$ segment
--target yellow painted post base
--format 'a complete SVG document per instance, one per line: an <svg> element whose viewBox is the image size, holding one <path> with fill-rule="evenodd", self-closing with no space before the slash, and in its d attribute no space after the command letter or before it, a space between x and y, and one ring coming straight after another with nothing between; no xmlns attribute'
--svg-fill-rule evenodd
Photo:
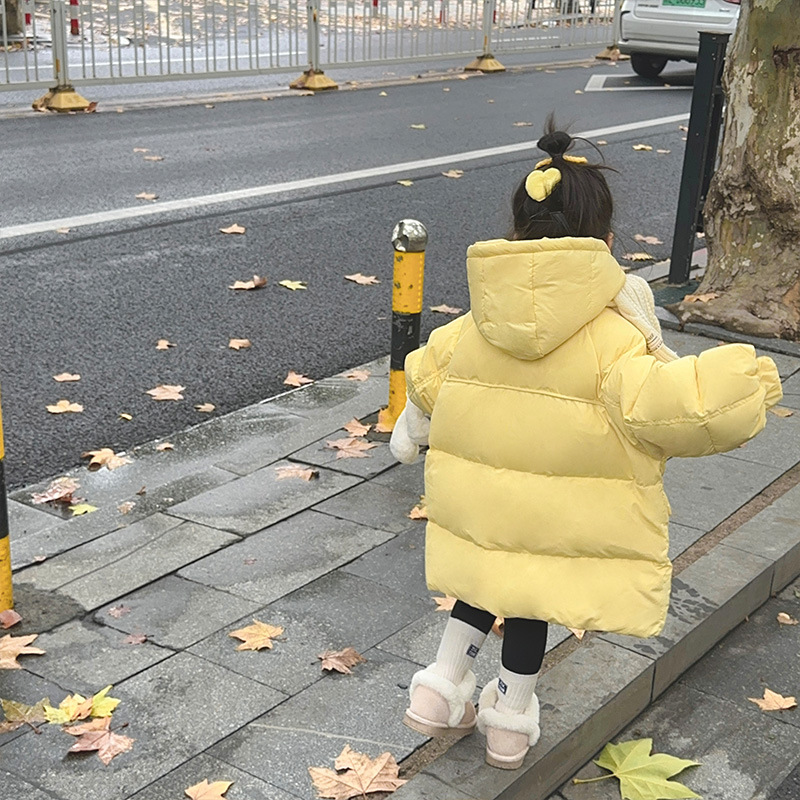
<svg viewBox="0 0 800 800"><path fill-rule="evenodd" d="M32 107L35 110L47 109L61 112L78 111L82 111L88 108L92 104L79 94L71 87L56 87L50 90L43 96L33 102Z"/></svg>
<svg viewBox="0 0 800 800"><path fill-rule="evenodd" d="M13 605L11 567L11 561L9 537L5 536L0 541L0 612L11 609Z"/></svg>
<svg viewBox="0 0 800 800"><path fill-rule="evenodd" d="M631 56L620 53L618 47L614 46L608 46L594 57L597 59L604 60L618 61L629 60Z"/></svg>
<svg viewBox="0 0 800 800"><path fill-rule="evenodd" d="M321 91L335 89L339 88L335 81L325 75L323 71L306 70L298 79L290 83L290 89L302 89L316 91Z"/></svg>
<svg viewBox="0 0 800 800"><path fill-rule="evenodd" d="M464 67L464 71L471 72L475 72L492 73L505 71L506 69L501 63L490 54L486 54L477 58Z"/></svg>
<svg viewBox="0 0 800 800"><path fill-rule="evenodd" d="M378 422L382 429L386 431L392 431L397 420L404 409L406 402L406 387L405 372L402 370L390 370L389 381L389 400L388 407L379 412Z"/></svg>

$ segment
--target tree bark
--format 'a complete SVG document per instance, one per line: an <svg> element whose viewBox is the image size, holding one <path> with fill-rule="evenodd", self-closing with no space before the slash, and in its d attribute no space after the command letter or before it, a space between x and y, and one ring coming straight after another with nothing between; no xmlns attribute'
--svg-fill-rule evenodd
<svg viewBox="0 0 800 800"><path fill-rule="evenodd" d="M682 321L703 321L746 334L800 340L800 7L797 0L742 0L739 24L730 47L724 75L727 103L719 166L711 185L704 210L708 258L708 269L697 293L718 295L706 302L680 303L677 310Z"/></svg>

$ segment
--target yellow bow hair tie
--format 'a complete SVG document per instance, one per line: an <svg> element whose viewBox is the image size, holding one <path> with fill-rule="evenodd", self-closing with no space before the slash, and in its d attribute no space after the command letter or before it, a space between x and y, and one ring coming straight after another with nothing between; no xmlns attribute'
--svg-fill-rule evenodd
<svg viewBox="0 0 800 800"><path fill-rule="evenodd" d="M563 160L578 164L584 164L588 163L588 159L584 157L578 156L562 155ZM552 163L552 158L546 158L541 160L535 165L535 169L539 169L540 167L548 165Z"/></svg>
<svg viewBox="0 0 800 800"><path fill-rule="evenodd" d="M547 198L561 179L561 172L555 168L551 168L543 171L537 169L531 172L526 179L525 186L527 194L533 199L540 202Z"/></svg>

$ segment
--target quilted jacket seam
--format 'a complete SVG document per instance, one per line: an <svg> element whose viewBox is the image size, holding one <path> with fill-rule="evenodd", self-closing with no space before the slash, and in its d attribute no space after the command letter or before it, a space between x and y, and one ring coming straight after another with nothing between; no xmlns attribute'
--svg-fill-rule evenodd
<svg viewBox="0 0 800 800"><path fill-rule="evenodd" d="M725 413L749 402L757 395L758 390L738 400L709 412L702 413L699 418L695 416L689 416L677 417L669 419L662 419L651 421L643 420L641 421L629 420L628 423L631 427L640 428L669 425L680 423L692 423L696 424L700 423L707 427L709 422Z"/></svg>
<svg viewBox="0 0 800 800"><path fill-rule="evenodd" d="M447 381L453 383L458 383L466 385L473 385L493 389L501 389L518 392L541 395L558 399L588 404L604 408L604 404L600 401L566 395L555 392L549 392L541 390L492 382L491 383L472 379L461 378L449 375Z"/></svg>

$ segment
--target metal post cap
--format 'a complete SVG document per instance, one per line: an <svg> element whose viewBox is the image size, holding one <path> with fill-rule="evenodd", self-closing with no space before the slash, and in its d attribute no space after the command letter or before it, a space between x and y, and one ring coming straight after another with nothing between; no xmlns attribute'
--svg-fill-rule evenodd
<svg viewBox="0 0 800 800"><path fill-rule="evenodd" d="M427 231L425 227L420 221L413 219L404 219L397 223L392 233L392 243L395 250L401 252L424 252L426 248L428 237Z"/></svg>

